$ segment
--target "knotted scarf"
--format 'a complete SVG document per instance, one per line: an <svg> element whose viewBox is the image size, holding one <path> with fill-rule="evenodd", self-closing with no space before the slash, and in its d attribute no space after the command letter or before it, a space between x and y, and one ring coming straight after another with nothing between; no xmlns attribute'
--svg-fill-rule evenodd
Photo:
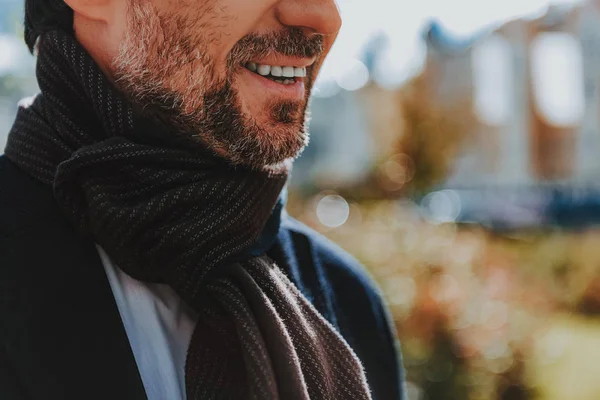
<svg viewBox="0 0 600 400"><path fill-rule="evenodd" d="M191 146L172 132L146 117L115 88L72 34L53 30L40 38L37 65L37 76L41 91L30 103L21 105L4 153L17 165L39 180L53 187L56 200L77 229L100 245L123 271L139 280L169 284L200 316L190 342L185 368L187 399L369 399L370 394L362 366L347 343L266 255L255 256L249 251L265 226L287 177L285 173L252 170L230 164L196 145Z"/></svg>

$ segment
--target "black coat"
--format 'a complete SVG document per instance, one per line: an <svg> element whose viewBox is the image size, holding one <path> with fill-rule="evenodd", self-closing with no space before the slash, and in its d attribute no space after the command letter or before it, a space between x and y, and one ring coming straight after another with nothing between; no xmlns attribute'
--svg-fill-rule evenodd
<svg viewBox="0 0 600 400"><path fill-rule="evenodd" d="M93 241L77 233L62 214L54 200L52 190L21 171L5 157L0 157L0 400L72 399L133 400L146 399L140 375L105 272ZM404 376L394 331L376 288L357 262L326 239L290 218L285 217L278 235L277 243L268 253L315 306L342 334L363 363L374 399L405 399L402 388Z"/></svg>

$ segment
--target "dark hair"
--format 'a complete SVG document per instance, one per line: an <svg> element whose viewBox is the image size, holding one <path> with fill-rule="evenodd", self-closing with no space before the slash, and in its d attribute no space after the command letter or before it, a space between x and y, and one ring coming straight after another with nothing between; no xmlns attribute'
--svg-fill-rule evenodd
<svg viewBox="0 0 600 400"><path fill-rule="evenodd" d="M51 30L60 29L68 32L72 32L73 26L73 13L69 6L62 0L25 0L24 38L30 52L34 52L36 42L40 35Z"/></svg>

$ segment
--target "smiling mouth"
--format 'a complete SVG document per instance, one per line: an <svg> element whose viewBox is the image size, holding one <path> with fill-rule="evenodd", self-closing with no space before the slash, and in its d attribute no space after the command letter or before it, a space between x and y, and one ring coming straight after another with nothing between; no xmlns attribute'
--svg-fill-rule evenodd
<svg viewBox="0 0 600 400"><path fill-rule="evenodd" d="M245 68L254 73L264 78L266 78L278 83L286 85L292 85L299 81L303 80L307 75L307 71L306 67L282 66L273 66L264 64L248 63Z"/></svg>

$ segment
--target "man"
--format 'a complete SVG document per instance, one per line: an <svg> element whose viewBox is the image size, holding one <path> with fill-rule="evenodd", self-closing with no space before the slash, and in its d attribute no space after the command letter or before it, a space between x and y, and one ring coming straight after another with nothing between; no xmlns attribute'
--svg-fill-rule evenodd
<svg viewBox="0 0 600 400"><path fill-rule="evenodd" d="M0 164L0 399L42 399L401 399L403 372L393 329L379 294L360 266L340 249L284 214L284 187L292 161L307 143L306 112L310 89L341 25L334 0L26 0L25 39L31 51L37 54L37 76L42 93L21 105Z"/></svg>

